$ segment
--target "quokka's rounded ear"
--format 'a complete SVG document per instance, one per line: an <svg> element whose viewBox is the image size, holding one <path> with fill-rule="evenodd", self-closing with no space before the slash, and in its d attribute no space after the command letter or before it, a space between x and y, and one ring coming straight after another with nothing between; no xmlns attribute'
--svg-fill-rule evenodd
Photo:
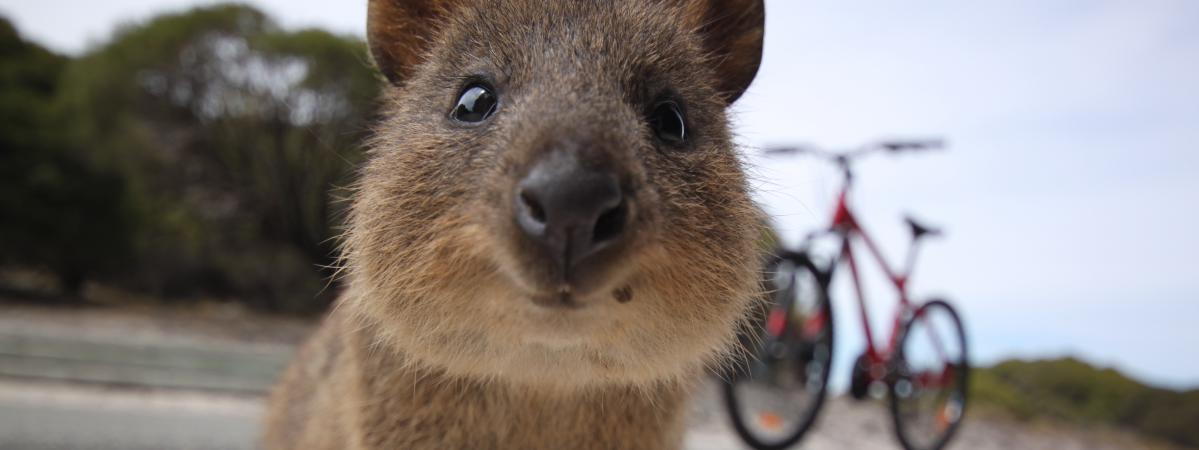
<svg viewBox="0 0 1199 450"><path fill-rule="evenodd" d="M411 74L412 68L420 62L424 56L429 42L455 2L451 0L369 0L368 6L367 33L369 48L376 65L392 84L399 85Z"/></svg>
<svg viewBox="0 0 1199 450"><path fill-rule="evenodd" d="M731 104L741 96L755 78L761 61L765 22L765 8L762 0L684 0L688 22L701 36L705 49L709 54L711 63L715 65L720 93L727 104Z"/></svg>

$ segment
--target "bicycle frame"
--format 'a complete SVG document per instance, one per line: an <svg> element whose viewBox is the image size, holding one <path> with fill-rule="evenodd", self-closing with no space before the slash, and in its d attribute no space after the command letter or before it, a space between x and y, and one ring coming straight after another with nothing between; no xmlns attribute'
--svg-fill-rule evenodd
<svg viewBox="0 0 1199 450"><path fill-rule="evenodd" d="M914 256L908 258L909 265L901 272L895 270L888 264L874 241L861 226L848 204L849 185L848 181L840 193L830 229L841 236L840 255L838 262L843 261L848 266L859 308L860 318L866 339L866 353L872 365L885 363L894 350L904 317L911 312L912 306L907 290L907 283L913 266ZM896 289L899 299L900 308L894 319L886 347L880 348L876 343L866 307L858 263L851 245L855 238L863 242L876 263L881 267L888 280ZM915 251L914 247L908 251L914 255Z"/></svg>
<svg viewBox="0 0 1199 450"><path fill-rule="evenodd" d="M900 272L888 264L881 251L870 236L861 226L849 205L848 199L853 179L847 158L841 157L836 160L844 173L845 181L837 198L837 202L829 230L841 236L840 256L833 264L839 264L843 261L849 267L852 283L858 302L860 317L866 340L866 355L871 367L868 373L872 379L881 379L885 374L886 364L895 351L904 322L914 311L914 304L909 298L907 286L915 265L915 259L920 240L914 237L906 259L906 265ZM899 305L892 322L892 326L886 345L882 348L876 343L865 302L865 298L857 259L853 250L854 239L862 241L867 249L869 254L882 270L897 293ZM934 348L941 359L945 360L945 351L939 337L931 333ZM830 274L836 268L830 267Z"/></svg>

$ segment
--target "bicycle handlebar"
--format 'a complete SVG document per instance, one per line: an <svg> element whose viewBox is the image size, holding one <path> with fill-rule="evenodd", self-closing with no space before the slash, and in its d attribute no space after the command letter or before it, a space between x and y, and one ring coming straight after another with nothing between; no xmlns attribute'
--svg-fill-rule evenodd
<svg viewBox="0 0 1199 450"><path fill-rule="evenodd" d="M807 154L829 159L839 162L845 163L854 158L879 151L885 151L891 153L897 153L907 151L916 151L935 150L944 148L944 142L939 139L927 139L923 140L887 140L865 145L859 148L842 151L831 151L808 145L799 145L768 147L763 152L772 155L790 155Z"/></svg>

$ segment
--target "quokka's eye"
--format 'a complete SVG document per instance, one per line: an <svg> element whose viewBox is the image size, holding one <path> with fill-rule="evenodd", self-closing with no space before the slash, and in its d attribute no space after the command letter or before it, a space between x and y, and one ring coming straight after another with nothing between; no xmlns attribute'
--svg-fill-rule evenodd
<svg viewBox="0 0 1199 450"><path fill-rule="evenodd" d="M677 145L684 143L687 137L687 134L684 117L679 105L672 101L665 101L656 105L648 117L648 121L656 136L662 141L668 144Z"/></svg>
<svg viewBox="0 0 1199 450"><path fill-rule="evenodd" d="M472 123L482 122L492 116L498 105L497 97L489 87L481 84L473 84L466 87L460 95L454 108L451 113L451 117L459 122Z"/></svg>

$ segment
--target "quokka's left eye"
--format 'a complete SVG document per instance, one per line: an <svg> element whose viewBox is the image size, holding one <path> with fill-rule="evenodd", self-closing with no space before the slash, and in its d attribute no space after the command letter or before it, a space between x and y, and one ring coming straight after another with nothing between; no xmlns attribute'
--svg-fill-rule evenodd
<svg viewBox="0 0 1199 450"><path fill-rule="evenodd" d="M482 84L473 84L468 86L462 91L456 104L451 113L451 117L459 122L472 123L482 122L493 115L498 105L498 100L491 88Z"/></svg>
<svg viewBox="0 0 1199 450"><path fill-rule="evenodd" d="M658 139L668 144L677 145L684 143L687 137L687 133L684 116L678 104L672 101L664 101L656 105L649 115L648 122L653 130Z"/></svg>

